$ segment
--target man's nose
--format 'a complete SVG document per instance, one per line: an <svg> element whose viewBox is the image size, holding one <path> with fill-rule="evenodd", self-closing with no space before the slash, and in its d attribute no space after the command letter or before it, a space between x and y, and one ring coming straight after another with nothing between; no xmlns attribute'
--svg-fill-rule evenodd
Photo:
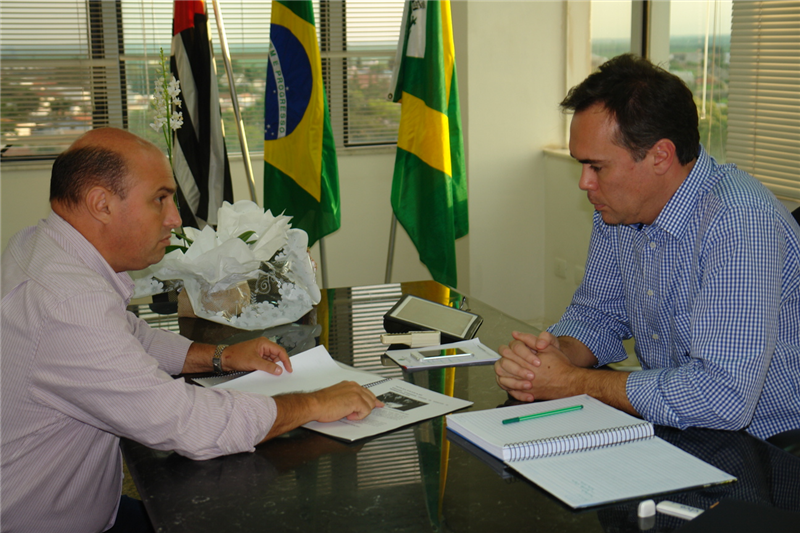
<svg viewBox="0 0 800 533"><path fill-rule="evenodd" d="M582 169L581 174L579 181L579 188L584 191L592 190L596 188L597 182L596 177L594 172L589 165L582 165Z"/></svg>
<svg viewBox="0 0 800 533"><path fill-rule="evenodd" d="M169 203L168 212L164 224L171 229L174 229L182 225L182 221L176 202L171 200Z"/></svg>

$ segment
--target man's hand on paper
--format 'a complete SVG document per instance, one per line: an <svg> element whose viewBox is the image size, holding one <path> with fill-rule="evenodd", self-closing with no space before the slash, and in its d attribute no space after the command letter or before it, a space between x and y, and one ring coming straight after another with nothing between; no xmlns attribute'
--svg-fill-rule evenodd
<svg viewBox="0 0 800 533"><path fill-rule="evenodd" d="M337 384L314 392L285 394L273 396L277 406L277 417L270 430L264 439L265 441L312 421L325 422L332 422L345 418L352 420L360 420L370 414L373 408L385 406L371 391L352 381L343 381Z"/></svg>
<svg viewBox="0 0 800 533"><path fill-rule="evenodd" d="M221 363L224 371L239 371L262 370L275 375L283 374L284 367L287 372L292 372L291 361L284 348L262 336L252 340L230 345L222 353ZM278 363L283 362L283 369Z"/></svg>
<svg viewBox="0 0 800 533"><path fill-rule="evenodd" d="M331 422L345 418L349 420L361 420L371 413L372 409L385 406L371 391L352 381L343 381L337 384L312 393L318 403L317 410L317 415L314 420L320 422Z"/></svg>

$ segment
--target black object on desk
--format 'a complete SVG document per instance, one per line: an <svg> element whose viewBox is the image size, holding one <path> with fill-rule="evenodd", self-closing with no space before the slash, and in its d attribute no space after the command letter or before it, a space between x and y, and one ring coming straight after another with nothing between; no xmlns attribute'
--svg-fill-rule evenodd
<svg viewBox="0 0 800 533"><path fill-rule="evenodd" d="M639 532L636 501L576 513L525 479L508 479L468 450L447 441L442 417L349 445L301 428L257 447L255 452L196 462L169 452L158 451L128 440L122 442L124 457L157 532L279 531L372 532L380 531L481 533L500 530L576 532ZM455 396L475 401L473 409L490 409L506 401L507 395L496 384L491 366L478 366L404 374L398 367L383 367L379 361L386 347L380 344L383 315L407 292L428 299L459 301L464 296L432 281L378 286L323 290L323 299L305 323L322 325L321 340L336 360L389 377L403 377L417 385L440 391L452 385ZM697 429L681 430L656 426L656 435L739 478L737 483L671 494L662 498L704 509L723 499L736 499L790 511L800 511L800 459L745 433ZM480 341L493 348L507 342L511 331L532 331L530 327L474 299L469 299L473 311L485 318ZM180 327L204 336L205 342L217 343L232 332L219 330L219 337L209 336L215 325L199 319L186 319ZM673 531L687 523L677 518L659 515L649 532Z"/></svg>
<svg viewBox="0 0 800 533"><path fill-rule="evenodd" d="M427 330L440 331L442 344L450 343L474 338L483 320L480 315L409 294L405 294L384 316L384 327L387 333L406 333L412 331Z"/></svg>
<svg viewBox="0 0 800 533"><path fill-rule="evenodd" d="M705 533L709 532L742 533L764 532L775 533L796 533L800 528L800 513L783 510L767 505L738 500L727 499L722 501L685 525L677 530L681 533Z"/></svg>

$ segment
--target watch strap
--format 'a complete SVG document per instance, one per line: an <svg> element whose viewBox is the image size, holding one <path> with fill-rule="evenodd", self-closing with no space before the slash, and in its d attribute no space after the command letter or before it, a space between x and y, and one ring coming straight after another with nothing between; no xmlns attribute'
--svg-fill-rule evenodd
<svg viewBox="0 0 800 533"><path fill-rule="evenodd" d="M221 344L216 346L214 354L212 361L213 369L215 373L219 374L223 373L221 361L222 353L229 345Z"/></svg>

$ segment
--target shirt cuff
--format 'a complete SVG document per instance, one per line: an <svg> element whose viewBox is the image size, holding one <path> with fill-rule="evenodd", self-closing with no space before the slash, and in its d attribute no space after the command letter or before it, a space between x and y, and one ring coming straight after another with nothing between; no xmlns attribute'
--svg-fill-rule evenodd
<svg viewBox="0 0 800 533"><path fill-rule="evenodd" d="M597 367L611 363L625 360L628 356L621 342L616 338L595 328L590 327L585 323L580 321L567 319L550 326L547 331L558 337L563 336L567 336L575 338L582 342L592 353L598 359ZM620 348L612 348L616 346Z"/></svg>
<svg viewBox="0 0 800 533"><path fill-rule="evenodd" d="M630 372L626 384L626 392L628 399L633 407L644 419L656 424L677 427L679 422L663 400L659 385L665 374L674 369L654 369Z"/></svg>
<svg viewBox="0 0 800 533"><path fill-rule="evenodd" d="M147 352L159 362L159 367L170 375L176 375L181 373L185 363L187 354L190 347L194 342L176 333L164 330L156 329L154 337Z"/></svg>
<svg viewBox="0 0 800 533"><path fill-rule="evenodd" d="M253 451L255 446L265 438L274 424L277 417L277 406L275 400L271 397L258 394L238 391L225 391L232 395L235 403L235 407L227 428L219 437L217 444L221 452L226 455L236 453ZM249 439L241 437L248 434L253 445L248 447L242 445Z"/></svg>

